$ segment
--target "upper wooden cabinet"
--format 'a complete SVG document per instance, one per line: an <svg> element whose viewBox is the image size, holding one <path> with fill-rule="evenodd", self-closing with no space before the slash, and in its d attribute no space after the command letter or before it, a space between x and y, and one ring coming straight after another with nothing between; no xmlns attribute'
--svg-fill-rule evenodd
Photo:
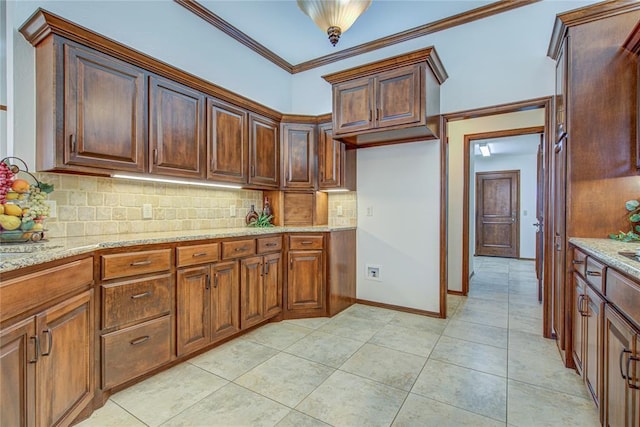
<svg viewBox="0 0 640 427"><path fill-rule="evenodd" d="M311 124L287 123L282 123L283 175L283 187L293 189L314 189L315 185L315 165L316 159L315 125Z"/></svg>
<svg viewBox="0 0 640 427"><path fill-rule="evenodd" d="M170 175L191 178L205 178L205 126L204 113L205 99L204 94L174 82L154 76L150 81L150 117L149 146L151 159L150 164L150 172L165 175Z"/></svg>
<svg viewBox="0 0 640 427"><path fill-rule="evenodd" d="M623 46L628 50L636 55L637 65L637 72L636 74L638 99L640 99L640 22L638 22L628 37ZM640 170L640 131L636 131L635 161L637 170ZM640 105L636 105L636 112L635 119L637 128L640 129Z"/></svg>
<svg viewBox="0 0 640 427"><path fill-rule="evenodd" d="M322 77L333 85L333 121L334 137L359 146L374 145L434 139L439 138L440 86L448 77L433 47L428 48L332 74Z"/></svg>
<svg viewBox="0 0 640 427"><path fill-rule="evenodd" d="M279 126L278 122L255 114L249 114L249 177L248 182L251 186L270 188L279 188L279 183L280 142L278 130Z"/></svg>
<svg viewBox="0 0 640 427"><path fill-rule="evenodd" d="M332 123L326 123L318 126L317 152L317 163L318 189L322 190L344 188L344 189L355 190L356 186L356 161L357 157L356 152L353 148L347 149L346 144L333 138L332 127Z"/></svg>
<svg viewBox="0 0 640 427"><path fill-rule="evenodd" d="M215 99L207 98L207 127L208 167L208 178L214 180L242 184L247 183L248 150L247 129L247 111Z"/></svg>

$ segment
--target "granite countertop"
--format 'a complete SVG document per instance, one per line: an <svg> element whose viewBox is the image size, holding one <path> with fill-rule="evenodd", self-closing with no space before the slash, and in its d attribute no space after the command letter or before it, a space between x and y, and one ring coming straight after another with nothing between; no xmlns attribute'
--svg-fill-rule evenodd
<svg viewBox="0 0 640 427"><path fill-rule="evenodd" d="M640 242L622 242L610 239L598 238L570 238L569 242L578 247L588 254L593 256L608 264L614 268L636 279L640 280L640 260L636 259L632 259L619 254L619 252L635 252L640 246Z"/></svg>
<svg viewBox="0 0 640 427"><path fill-rule="evenodd" d="M324 232L348 230L354 229L357 227L345 226L336 227L322 226L308 226L310 227L231 228L201 230L158 232L89 236L69 238L54 238L36 243L14 244L0 244L0 273L6 272L68 257L92 252L99 249L123 247L148 244L183 242L219 238L226 238L248 236L256 236L268 234L291 232Z"/></svg>

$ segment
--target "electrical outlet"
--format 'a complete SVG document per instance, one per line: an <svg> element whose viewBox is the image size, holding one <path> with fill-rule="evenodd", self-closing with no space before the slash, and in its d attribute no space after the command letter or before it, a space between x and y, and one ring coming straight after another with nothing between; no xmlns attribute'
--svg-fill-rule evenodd
<svg viewBox="0 0 640 427"><path fill-rule="evenodd" d="M230 216L232 217L236 217L237 214L237 210L235 205L231 205L230 208Z"/></svg>
<svg viewBox="0 0 640 427"><path fill-rule="evenodd" d="M371 206L366 208L366 215L368 216L372 216L370 217L374 216L373 207Z"/></svg>
<svg viewBox="0 0 640 427"><path fill-rule="evenodd" d="M382 266L378 265L367 264L365 269L366 279L376 281L382 281L381 272L381 267Z"/></svg>
<svg viewBox="0 0 640 427"><path fill-rule="evenodd" d="M152 205L150 204L143 204L142 207L142 215L143 219L152 219L153 214L152 213Z"/></svg>
<svg viewBox="0 0 640 427"><path fill-rule="evenodd" d="M46 200L44 201L49 207L49 218L56 218L57 216L57 202L54 200Z"/></svg>
<svg viewBox="0 0 640 427"><path fill-rule="evenodd" d="M342 205L338 205L337 208L337 216L343 216L343 209Z"/></svg>

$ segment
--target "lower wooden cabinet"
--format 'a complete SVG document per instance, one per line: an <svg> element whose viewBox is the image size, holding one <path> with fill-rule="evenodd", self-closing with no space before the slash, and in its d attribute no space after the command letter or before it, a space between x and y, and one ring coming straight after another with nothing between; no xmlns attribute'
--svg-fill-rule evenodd
<svg viewBox="0 0 640 427"><path fill-rule="evenodd" d="M574 273L573 277L574 285L574 289L572 309L572 320L573 324L572 333L572 354L574 362L579 374L583 375L583 365L585 357L584 337L585 327L584 321L585 311L584 309L586 300L586 284L580 276Z"/></svg>
<svg viewBox="0 0 640 427"><path fill-rule="evenodd" d="M584 322L584 354L583 377L595 403L600 409L602 394L602 360L603 338L604 306L604 299L595 291L590 286L586 286L586 302Z"/></svg>
<svg viewBox="0 0 640 427"><path fill-rule="evenodd" d="M274 253L269 255L246 258L241 261L241 328L246 329L278 314L282 311L282 253Z"/></svg>
<svg viewBox="0 0 640 427"><path fill-rule="evenodd" d="M324 277L324 261L323 250L295 250L288 253L287 305L287 311L295 317L296 315L305 316L326 316L325 295L326 291Z"/></svg>

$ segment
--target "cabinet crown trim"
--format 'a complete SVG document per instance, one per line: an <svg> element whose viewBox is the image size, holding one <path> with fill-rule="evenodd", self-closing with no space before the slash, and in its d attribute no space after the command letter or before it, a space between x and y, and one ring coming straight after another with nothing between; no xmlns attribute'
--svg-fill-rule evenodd
<svg viewBox="0 0 640 427"><path fill-rule="evenodd" d="M341 83L359 77L364 77L405 66L426 62L441 85L449 77L436 51L434 45L426 48L414 51L375 62L362 65L334 73L322 76L323 79L332 84Z"/></svg>

